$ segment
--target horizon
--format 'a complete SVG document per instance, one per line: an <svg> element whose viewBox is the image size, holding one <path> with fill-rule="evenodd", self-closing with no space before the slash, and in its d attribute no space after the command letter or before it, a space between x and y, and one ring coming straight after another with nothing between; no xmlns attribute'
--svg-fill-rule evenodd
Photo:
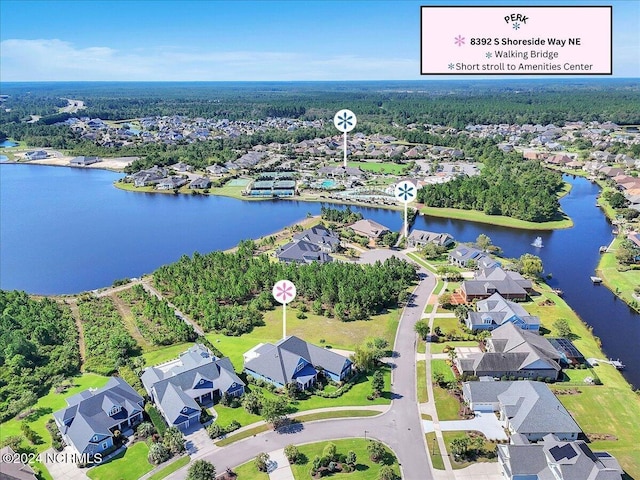
<svg viewBox="0 0 640 480"><path fill-rule="evenodd" d="M455 74L438 77L420 74L420 5L443 5L443 1L312 1L308 2L278 1L185 1L178 4L164 0L122 2L114 0L44 2L36 0L2 0L0 6L0 82L225 82L404 81L459 80ZM637 53L640 49L640 2L613 0L605 3L613 6L613 75L598 75L590 78L640 78L640 62ZM575 1L533 0L488 0L483 4L499 6L575 5ZM490 76L491 80L528 78L532 76ZM458 0L447 3L474 6L479 2ZM579 75L537 77L540 78L587 78ZM580 5L602 5L598 0L583 0ZM464 80L484 80L488 76L465 76Z"/></svg>

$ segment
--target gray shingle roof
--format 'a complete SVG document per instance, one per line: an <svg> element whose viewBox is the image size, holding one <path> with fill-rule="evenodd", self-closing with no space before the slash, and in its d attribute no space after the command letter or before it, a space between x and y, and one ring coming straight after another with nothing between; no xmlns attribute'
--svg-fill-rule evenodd
<svg viewBox="0 0 640 480"><path fill-rule="evenodd" d="M349 227L359 234L364 235L371 238L377 238L385 232L391 231L390 229L374 221L367 219L363 219L356 222Z"/></svg>
<svg viewBox="0 0 640 480"><path fill-rule="evenodd" d="M420 244L433 243L440 246L446 246L453 242L453 238L450 234L446 233L438 233L415 229L411 231L408 237L408 242L415 244Z"/></svg>
<svg viewBox="0 0 640 480"><path fill-rule="evenodd" d="M277 258L281 261L287 262L308 263L316 262L321 263L331 262L333 259L330 255L322 251L320 247L316 244L308 242L304 240L299 240L287 244L278 249L276 253Z"/></svg>
<svg viewBox="0 0 640 480"><path fill-rule="evenodd" d="M339 236L322 225L317 225L292 236L293 239L298 241L302 240L331 250L334 250L340 242Z"/></svg>
<svg viewBox="0 0 640 480"><path fill-rule="evenodd" d="M182 409L188 407L187 416L200 406L192 399L217 388L223 393L228 391L234 384L245 386L244 382L235 374L232 364L228 358L219 359L212 355L204 345L196 344L180 355L178 363L169 369L163 369L156 367L148 367L140 377L148 392L154 392L153 397L172 422L182 423L176 420L183 414Z"/></svg>
<svg viewBox="0 0 640 480"><path fill-rule="evenodd" d="M119 377L112 377L103 388L94 391L86 390L66 400L69 406L58 411L53 414L59 425L63 425L62 433L68 436L80 453L91 450L91 438L97 434L100 439L111 436L109 429L119 424L136 413L141 412L144 400L129 384ZM109 416L112 405L122 408L117 414Z"/></svg>
<svg viewBox="0 0 640 480"><path fill-rule="evenodd" d="M295 336L290 336L274 344L265 344L254 350L255 357L245 362L245 368L271 379L283 385L291 382L295 377L295 370L302 361L314 367L320 367L339 376L345 367L352 362L346 357L308 343Z"/></svg>

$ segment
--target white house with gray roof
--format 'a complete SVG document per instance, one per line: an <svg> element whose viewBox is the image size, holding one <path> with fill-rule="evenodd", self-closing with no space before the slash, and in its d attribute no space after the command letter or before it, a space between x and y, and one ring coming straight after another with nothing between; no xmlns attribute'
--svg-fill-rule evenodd
<svg viewBox="0 0 640 480"><path fill-rule="evenodd" d="M490 331L495 329L505 323L509 322L524 330L539 332L540 322L539 317L530 315L520 304L505 299L500 294L496 292L488 298L477 302L476 306L477 312L468 312L465 324L468 328L474 332L481 331Z"/></svg>
<svg viewBox="0 0 640 480"><path fill-rule="evenodd" d="M239 396L243 394L245 385L235 373L229 358L217 358L203 345L197 344L181 354L178 359L145 369L141 377L142 382L149 396L155 403L169 425L184 429L197 423L202 409L200 405L215 401L226 393L231 396Z"/></svg>
<svg viewBox="0 0 640 480"><path fill-rule="evenodd" d="M523 437L512 437L512 444L498 444L498 461L503 477L508 480L622 480L622 469L616 459L607 452L593 452L583 440L571 441L563 441L554 435L550 434L543 438L541 442L533 444Z"/></svg>
<svg viewBox="0 0 640 480"><path fill-rule="evenodd" d="M503 381L463 382L462 387L463 396L472 410L489 411L499 411L500 420L506 422L506 427L511 435L520 434L531 442L542 440L547 434L554 434L559 439L565 441L574 441L582 431L575 421L546 384L539 382L524 380L526 381Z"/></svg>
<svg viewBox="0 0 640 480"><path fill-rule="evenodd" d="M447 257L450 263L459 266L467 268L473 264L479 268L489 268L501 265L500 263L494 260L485 253L478 249L462 244L461 244L448 253Z"/></svg>
<svg viewBox="0 0 640 480"><path fill-rule="evenodd" d="M428 243L432 243L438 246L446 247L454 243L454 239L449 233L437 233L416 229L412 230L407 238L407 245L410 247L420 247L425 245Z"/></svg>
<svg viewBox="0 0 640 480"><path fill-rule="evenodd" d="M290 383L295 383L302 389L308 389L315 383L320 368L326 376L334 381L342 381L350 375L352 368L351 360L330 350L318 347L294 336L288 336L275 344L261 343L244 354L244 368L247 373L257 379L269 382L278 387L282 387Z"/></svg>
<svg viewBox="0 0 640 480"><path fill-rule="evenodd" d="M336 252L340 244L340 239L338 235L321 224L312 227L294 235L293 237L293 241L305 241L317 245L321 251L329 253Z"/></svg>
<svg viewBox="0 0 640 480"><path fill-rule="evenodd" d="M85 390L67 399L67 407L58 411L53 414L56 423L65 442L72 447L80 454L87 454L91 456L111 448L115 431L125 432L142 421L142 416L144 400L126 381L118 377L111 377L105 386L97 390L91 389Z"/></svg>
<svg viewBox="0 0 640 480"><path fill-rule="evenodd" d="M471 375L479 377L501 377L546 378L557 379L561 373L561 367L559 363L561 356L555 347L545 338L536 333L523 330L511 322L507 322L491 332L491 337L486 340L486 351L467 355L463 357L456 358L456 365L461 375Z"/></svg>
<svg viewBox="0 0 640 480"><path fill-rule="evenodd" d="M490 297L496 292L506 299L513 300L526 300L528 294L533 291L533 286L531 281L525 278L517 272L504 270L498 266L494 266L490 268L483 268L475 273L475 278L472 280L466 280L462 282L460 290L466 302L469 302L475 299L484 299Z"/></svg>

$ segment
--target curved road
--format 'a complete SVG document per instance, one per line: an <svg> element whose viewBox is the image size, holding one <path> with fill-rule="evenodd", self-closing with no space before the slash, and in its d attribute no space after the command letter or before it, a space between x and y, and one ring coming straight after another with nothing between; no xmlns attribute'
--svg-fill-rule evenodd
<svg viewBox="0 0 640 480"><path fill-rule="evenodd" d="M234 467L254 459L258 453L274 451L290 444L301 444L345 438L360 437L375 438L387 444L396 454L402 470L402 477L408 479L433 479L428 458L416 394L416 365L414 325L421 317L430 295L436 284L435 278L421 267L418 271L421 279L403 312L396 335L393 358L388 362L393 366L391 390L394 398L388 412L375 417L351 418L328 420L294 425L292 431L268 432L232 444L222 448L214 446L194 456L212 462L220 472L227 467ZM408 257L401 253L387 250L377 250L363 253L360 263L372 263L394 255L413 263ZM187 467L179 470L167 478L178 480L186 479Z"/></svg>

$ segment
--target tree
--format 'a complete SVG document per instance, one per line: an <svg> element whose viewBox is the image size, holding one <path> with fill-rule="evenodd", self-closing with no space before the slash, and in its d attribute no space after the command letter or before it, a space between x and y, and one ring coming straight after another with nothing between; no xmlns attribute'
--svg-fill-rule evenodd
<svg viewBox="0 0 640 480"><path fill-rule="evenodd" d="M569 338L572 334L572 332L569 324L566 319L557 319L553 324L554 329L555 329L560 337Z"/></svg>
<svg viewBox="0 0 640 480"><path fill-rule="evenodd" d="M213 439L217 438L222 435L224 431L221 426L216 423L217 422L212 422L206 429L207 433L211 439Z"/></svg>
<svg viewBox="0 0 640 480"><path fill-rule="evenodd" d="M216 470L215 466L211 463L205 460L199 459L192 462L188 470L187 480L215 480L216 476Z"/></svg>
<svg viewBox="0 0 640 480"><path fill-rule="evenodd" d="M628 203L627 199L625 198L623 194L619 192L614 192L609 199L609 203L613 208L617 209L626 207Z"/></svg>
<svg viewBox="0 0 640 480"><path fill-rule="evenodd" d="M525 275L532 277L538 277L543 271L543 264L541 259L537 256L530 254L525 254L520 257L518 262L520 266L521 272L524 276Z"/></svg>
<svg viewBox="0 0 640 480"><path fill-rule="evenodd" d="M455 348L450 348L448 352L448 357L452 364L454 363L454 361L457 357L457 352L456 354Z"/></svg>
<svg viewBox="0 0 640 480"><path fill-rule="evenodd" d="M346 458L346 463L352 466L354 466L355 465L357 461L357 457L356 453L352 450L351 450L347 453Z"/></svg>
<svg viewBox="0 0 640 480"><path fill-rule="evenodd" d="M291 464L295 464L300 458L300 453L298 449L295 445L291 444L288 445L284 447L284 453L287 459Z"/></svg>
<svg viewBox="0 0 640 480"><path fill-rule="evenodd" d="M444 307L442 308L448 309L452 307L452 294L447 292L439 296L439 303Z"/></svg>
<svg viewBox="0 0 640 480"><path fill-rule="evenodd" d="M335 443L331 442L328 442L323 449L323 457L327 458L331 461L336 461L337 457L337 447Z"/></svg>
<svg viewBox="0 0 640 480"><path fill-rule="evenodd" d="M170 453L168 449L164 445L160 443L152 443L149 447L148 459L150 463L156 464L156 465L161 463L165 461L170 457Z"/></svg>
<svg viewBox="0 0 640 480"><path fill-rule="evenodd" d="M294 400L298 398L300 394L301 393L300 388L296 382L291 382L287 384L286 383L285 389L286 388L287 395L290 399Z"/></svg>
<svg viewBox="0 0 640 480"><path fill-rule="evenodd" d="M185 450L185 440L183 434L177 427L173 426L166 430L163 436L162 443L170 452L174 454L179 453Z"/></svg>
<svg viewBox="0 0 640 480"><path fill-rule="evenodd" d="M372 392L374 396L378 397L384 389L384 377L382 371L378 370L374 372L372 379Z"/></svg>
<svg viewBox="0 0 640 480"><path fill-rule="evenodd" d="M242 403L243 406L248 413L255 414L259 414L261 410L262 406L262 397L259 393L251 391L253 392L245 393Z"/></svg>
<svg viewBox="0 0 640 480"><path fill-rule="evenodd" d="M143 422L138 425L136 431L138 435L139 436L145 438L151 436L154 432L155 434L155 428L151 422Z"/></svg>
<svg viewBox="0 0 640 480"><path fill-rule="evenodd" d="M426 259L430 260L434 260L438 258L443 252L443 248L438 246L431 242L427 242L420 250L421 255Z"/></svg>
<svg viewBox="0 0 640 480"><path fill-rule="evenodd" d="M398 478L395 472L392 467L388 465L385 465L380 468L377 478L377 480L395 480Z"/></svg>
<svg viewBox="0 0 640 480"><path fill-rule="evenodd" d="M264 398L262 401L262 406L261 415L267 422L275 425L286 415L288 406L288 401L282 397L272 399L268 398Z"/></svg>
<svg viewBox="0 0 640 480"><path fill-rule="evenodd" d="M415 332L419 335L422 340L425 340L430 332L430 329L428 321L424 320L418 320L415 325L414 328Z"/></svg>
<svg viewBox="0 0 640 480"><path fill-rule="evenodd" d="M465 305L458 305L454 310L455 315L457 319L461 322L463 322L467 319L469 308Z"/></svg>
<svg viewBox="0 0 640 480"><path fill-rule="evenodd" d="M360 370L367 372L373 370L379 357L376 349L367 348L366 346L358 346L355 351L352 357L352 361L357 365Z"/></svg>
<svg viewBox="0 0 640 480"><path fill-rule="evenodd" d="M488 236L484 234L480 234L477 238L476 240L476 244L480 249L484 251L488 251L489 248L492 244L492 240Z"/></svg>
<svg viewBox="0 0 640 480"><path fill-rule="evenodd" d="M470 439L466 436L462 438L456 438L451 441L450 445L452 454L457 458L463 456L467 451L470 444Z"/></svg>
<svg viewBox="0 0 640 480"><path fill-rule="evenodd" d="M377 441L371 441L367 446L367 451L372 461L379 463L384 457L386 453L386 449L382 443Z"/></svg>
<svg viewBox="0 0 640 480"><path fill-rule="evenodd" d="M322 464L321 456L315 455L312 461L312 468L311 472L315 475L315 474L320 468Z"/></svg>
<svg viewBox="0 0 640 480"><path fill-rule="evenodd" d="M270 460L269 454L262 452L255 457L254 464L257 470L262 472L266 472L268 468L268 464Z"/></svg>

